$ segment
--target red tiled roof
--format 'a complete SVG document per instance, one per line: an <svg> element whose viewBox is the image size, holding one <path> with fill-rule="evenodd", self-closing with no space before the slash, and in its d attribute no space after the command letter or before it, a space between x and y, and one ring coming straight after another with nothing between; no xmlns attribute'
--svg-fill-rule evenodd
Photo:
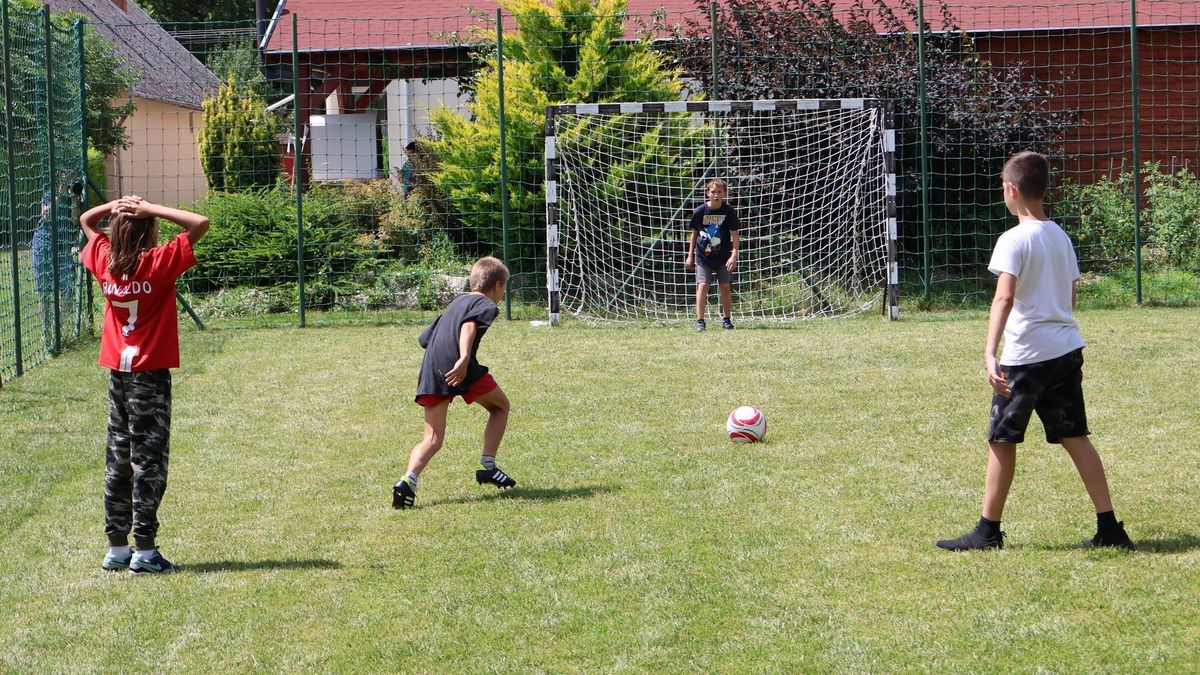
<svg viewBox="0 0 1200 675"><path fill-rule="evenodd" d="M288 52L292 48L291 14L297 14L299 51L405 48L447 45L494 17L498 4L490 0L423 0L283 0L284 8L270 32L267 51ZM1091 2L1062 3L1051 0L950 0L949 5L959 28L971 32L1097 28L1129 26L1129 0L1095 0ZM1195 0L1142 0L1138 6L1138 23L1143 26L1164 25L1200 26L1200 3ZM669 24L686 17L704 20L706 13L691 0L629 0L628 13L632 16L648 16L652 11L664 9ZM926 20L936 30L942 29L939 1L926 0ZM834 0L834 7L850 9L854 0ZM898 6L898 0L885 0L889 6Z"/></svg>

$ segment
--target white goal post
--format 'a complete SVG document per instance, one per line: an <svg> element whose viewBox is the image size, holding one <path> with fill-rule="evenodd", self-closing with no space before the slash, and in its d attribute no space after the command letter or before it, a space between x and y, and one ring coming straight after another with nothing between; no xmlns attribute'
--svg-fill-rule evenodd
<svg viewBox="0 0 1200 675"><path fill-rule="evenodd" d="M720 178L728 184L728 202L740 216L740 251L732 283L734 320L751 323L846 315L877 307L892 320L898 318L895 137L890 106L884 101L868 99L791 99L743 101L698 101L551 105L546 108L545 147L547 271L550 322L558 323L563 313L589 321L682 321L695 318L696 273L684 267L692 210L704 201L707 181ZM713 282L708 317L718 316L719 299Z"/></svg>

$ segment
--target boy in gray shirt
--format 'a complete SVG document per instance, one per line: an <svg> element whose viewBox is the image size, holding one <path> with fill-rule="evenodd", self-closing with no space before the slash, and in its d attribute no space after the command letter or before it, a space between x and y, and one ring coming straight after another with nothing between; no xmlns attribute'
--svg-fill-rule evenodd
<svg viewBox="0 0 1200 675"><path fill-rule="evenodd" d="M496 466L495 457L506 427L510 404L503 390L477 358L480 342L498 313L497 305L503 297L509 273L501 261L493 257L484 257L475 263L470 274L470 292L453 300L446 309L417 339L425 354L419 374L415 402L424 408L424 439L412 449L406 475L393 486L393 508L406 509L414 506L419 475L433 455L441 448L445 434L448 407L454 396L461 396L467 404L477 402L490 413L484 431L482 457L475 473L478 484L489 483L503 489L515 487L517 482Z"/></svg>

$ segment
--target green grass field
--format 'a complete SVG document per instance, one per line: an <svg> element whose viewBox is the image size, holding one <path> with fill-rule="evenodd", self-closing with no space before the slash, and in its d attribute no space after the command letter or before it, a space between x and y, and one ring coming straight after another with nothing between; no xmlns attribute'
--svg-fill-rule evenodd
<svg viewBox="0 0 1200 675"><path fill-rule="evenodd" d="M892 324L873 316L731 332L665 328L534 328L523 322L500 322L488 333L481 352L514 403L500 464L522 484L506 495L473 484L484 413L477 406L452 405L447 445L422 476L417 510L392 511L389 494L421 432L419 409L412 402L421 325L184 331L184 367L176 372L170 487L162 511L161 547L184 571L166 578L103 574L102 479L106 375L94 365L95 345L73 350L0 389L0 607L0 670L26 672L148 671L487 672L701 671L1196 672L1200 667L1199 417L1194 376L1200 368L1197 309L1129 309L1081 313L1088 358L1085 385L1095 443L1105 459L1117 509L1141 552L1087 551L1077 544L1095 528L1090 503L1064 452L1041 441L1034 422L1004 519L1009 543L1003 551L953 555L933 548L933 540L962 533L979 517L989 396L981 358L986 319L982 311L914 315ZM771 419L767 443L745 447L724 441L724 417L737 404L757 404Z"/></svg>

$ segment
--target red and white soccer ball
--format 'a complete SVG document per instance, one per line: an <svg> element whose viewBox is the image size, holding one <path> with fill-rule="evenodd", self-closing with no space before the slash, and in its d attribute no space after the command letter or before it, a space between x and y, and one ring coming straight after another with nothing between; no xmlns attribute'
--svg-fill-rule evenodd
<svg viewBox="0 0 1200 675"><path fill-rule="evenodd" d="M751 443L764 440L767 429L767 421L763 412L753 406L740 406L729 415L726 427L730 440L741 443Z"/></svg>

